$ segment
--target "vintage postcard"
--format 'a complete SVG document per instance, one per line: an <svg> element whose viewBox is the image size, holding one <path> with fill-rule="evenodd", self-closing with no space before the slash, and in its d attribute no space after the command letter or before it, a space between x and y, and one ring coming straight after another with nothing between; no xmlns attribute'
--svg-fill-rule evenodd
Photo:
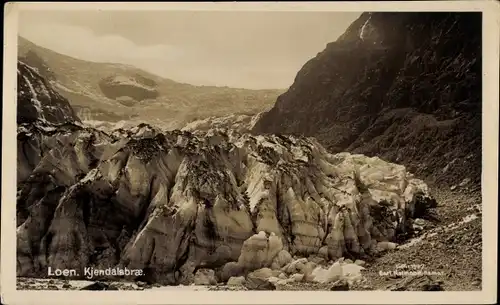
<svg viewBox="0 0 500 305"><path fill-rule="evenodd" d="M125 3L6 3L4 12L4 60L2 152L1 295L4 304L292 304L495 303L497 294L497 210L499 42L500 5L496 1L374 2Z"/></svg>

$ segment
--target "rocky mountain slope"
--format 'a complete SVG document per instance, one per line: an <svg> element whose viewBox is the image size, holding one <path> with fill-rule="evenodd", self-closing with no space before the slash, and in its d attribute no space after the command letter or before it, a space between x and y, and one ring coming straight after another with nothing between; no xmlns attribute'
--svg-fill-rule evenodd
<svg viewBox="0 0 500 305"><path fill-rule="evenodd" d="M51 83L56 91L69 100L81 120L103 122L133 121L136 125L142 122L146 122L170 128L181 128L187 122L211 116L223 116L231 114L254 114L270 108L282 90L254 90L222 87L202 86L196 86L180 83L160 77L128 65L90 62L66 56L36 45L19 36L18 50L20 59L31 66L37 68L42 75Z"/></svg>
<svg viewBox="0 0 500 305"><path fill-rule="evenodd" d="M79 121L79 120L68 101L56 91L52 87L42 75L38 73L37 69L19 61L18 63L17 72L18 99L17 104L17 123L25 123L39 121L57 124L68 122Z"/></svg>
<svg viewBox="0 0 500 305"><path fill-rule="evenodd" d="M337 41L328 44L326 48L302 67L290 89L279 97L274 107L255 124L254 132L299 134L316 137L325 147L333 152L347 151L380 157L390 161L404 164L412 171L439 185L449 187L458 184L466 179L471 187L479 188L481 173L481 13L380 13L363 13Z"/></svg>

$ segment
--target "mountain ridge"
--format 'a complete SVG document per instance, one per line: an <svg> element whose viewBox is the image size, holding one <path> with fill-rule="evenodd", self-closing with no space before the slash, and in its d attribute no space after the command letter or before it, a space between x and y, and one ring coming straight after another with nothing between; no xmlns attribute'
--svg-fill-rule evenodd
<svg viewBox="0 0 500 305"><path fill-rule="evenodd" d="M70 60L80 61L81 63L85 63L100 64L112 66L121 66L140 71L145 74L149 74L152 78L156 78L164 80L169 81L176 84L196 87L221 88L229 88L238 90L248 90L252 91L267 90L276 90L283 91L287 88L269 88L257 89L242 87L235 87L211 85L198 85L180 81L167 77L165 77L130 64L113 62L103 62L81 59L70 55L55 51L49 48L41 46L20 35L18 37L18 44L20 44L22 49L26 48L27 50L40 49L45 52L49 52L54 53L62 57L67 57L72 59ZM26 51L21 52L25 53Z"/></svg>
<svg viewBox="0 0 500 305"><path fill-rule="evenodd" d="M247 114L254 114L269 108L282 90L266 89L262 90L209 86L196 86L161 77L141 69L128 65L90 62L55 52L49 49L41 47L19 36L18 55L20 59L34 67L42 67L47 66L51 71L52 76L48 77L57 91L68 99L82 120L93 120L111 122L117 122L121 120L128 120L138 124L142 121L171 128L181 128L186 122L209 116L222 116L234 113ZM120 87L111 79L129 78L140 83L144 81L156 83L155 94L149 94L138 86Z"/></svg>

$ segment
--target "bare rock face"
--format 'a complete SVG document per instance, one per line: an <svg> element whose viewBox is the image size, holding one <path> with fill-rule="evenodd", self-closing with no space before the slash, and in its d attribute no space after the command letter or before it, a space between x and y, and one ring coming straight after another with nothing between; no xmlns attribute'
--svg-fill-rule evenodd
<svg viewBox="0 0 500 305"><path fill-rule="evenodd" d="M159 93L156 89L157 84L154 81L139 75L133 76L114 75L103 79L99 83L99 88L106 97L112 99L119 99L124 105L129 106L134 105L134 102L150 99L154 99L158 97Z"/></svg>
<svg viewBox="0 0 500 305"><path fill-rule="evenodd" d="M314 136L331 152L347 151L380 157L392 162L403 164L410 170L420 176L435 180L438 185L450 186L469 176L476 187L481 181L481 148L482 142L481 111L481 14L472 12L428 12L400 13L375 12L364 13L334 42L329 43L317 56L306 63L298 73L292 86L278 98L273 108L262 116L253 129L257 133L282 133Z"/></svg>
<svg viewBox="0 0 500 305"><path fill-rule="evenodd" d="M18 61L17 74L17 83L18 87L17 94L17 120L18 124L39 121L44 123L61 124L69 122L74 122L79 120L67 100L56 91L52 87L42 75L38 71L38 69L30 66L22 61Z"/></svg>
<svg viewBox="0 0 500 305"><path fill-rule="evenodd" d="M146 280L170 284L188 280L200 268L221 269L226 278L243 275L242 270L248 271L286 264L291 260L291 255L308 256L326 250L325 255L332 259L348 254L354 256L373 253L379 241L393 241L411 229L408 219L421 217L435 204L426 185L406 171L405 167L374 158L349 153L331 154L313 139L291 136L255 136L211 130L200 137L186 131L161 132L144 124L128 130L117 130L111 134L74 124L46 127L26 123L18 129L19 169L17 248L18 258L17 273L21 276L46 276L47 267L79 270L85 266L104 268L118 266L131 269L143 269ZM256 279L253 288L269 285Z"/></svg>
<svg viewBox="0 0 500 305"><path fill-rule="evenodd" d="M215 273L213 270L209 269L198 269L194 277L194 284L197 285L216 285L217 281L215 277Z"/></svg>

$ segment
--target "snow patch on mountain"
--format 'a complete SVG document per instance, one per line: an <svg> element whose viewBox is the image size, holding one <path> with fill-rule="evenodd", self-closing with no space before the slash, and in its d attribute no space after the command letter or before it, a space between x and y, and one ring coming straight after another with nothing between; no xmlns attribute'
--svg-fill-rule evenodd
<svg viewBox="0 0 500 305"><path fill-rule="evenodd" d="M211 117L204 119L194 121L187 124L182 130L195 132L196 131L201 132L205 132L211 129L221 129L228 130L230 129L240 133L245 133L250 131L254 126L259 119L263 113L259 113L255 115L246 115L242 114L238 115L231 115L220 117Z"/></svg>

